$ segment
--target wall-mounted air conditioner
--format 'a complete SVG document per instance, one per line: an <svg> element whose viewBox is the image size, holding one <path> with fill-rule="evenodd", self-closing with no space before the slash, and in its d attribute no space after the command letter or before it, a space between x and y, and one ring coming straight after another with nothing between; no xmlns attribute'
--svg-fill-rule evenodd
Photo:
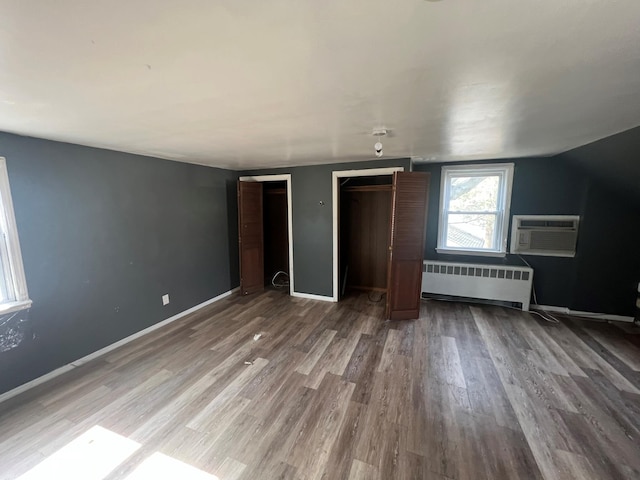
<svg viewBox="0 0 640 480"><path fill-rule="evenodd" d="M579 222L579 216L572 216L550 215L546 216L530 215L513 215L510 253L514 254L569 257L575 256Z"/></svg>

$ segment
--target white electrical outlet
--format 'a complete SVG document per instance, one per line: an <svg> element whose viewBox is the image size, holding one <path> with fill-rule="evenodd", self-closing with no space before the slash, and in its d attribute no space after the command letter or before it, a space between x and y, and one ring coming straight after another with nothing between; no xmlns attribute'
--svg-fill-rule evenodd
<svg viewBox="0 0 640 480"><path fill-rule="evenodd" d="M170 303L169 294L166 294L162 296L162 300L163 306L168 304Z"/></svg>

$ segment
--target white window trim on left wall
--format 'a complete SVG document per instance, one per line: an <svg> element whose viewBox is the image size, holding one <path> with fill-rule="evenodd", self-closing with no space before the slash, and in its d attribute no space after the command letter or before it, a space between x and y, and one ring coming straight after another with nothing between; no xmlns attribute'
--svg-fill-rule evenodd
<svg viewBox="0 0 640 480"><path fill-rule="evenodd" d="M0 191L1 211L0 219L2 230L0 233L6 232L7 253L10 273L10 281L8 287L12 288L15 299L7 302L0 303L0 315L10 313L29 308L32 302L29 298L18 233L14 212L7 167L5 158L0 156Z"/></svg>

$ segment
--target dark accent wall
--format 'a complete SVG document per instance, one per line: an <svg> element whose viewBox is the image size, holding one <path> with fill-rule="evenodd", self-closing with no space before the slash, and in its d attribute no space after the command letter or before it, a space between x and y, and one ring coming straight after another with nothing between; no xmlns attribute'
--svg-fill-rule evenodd
<svg viewBox="0 0 640 480"><path fill-rule="evenodd" d="M26 382L238 286L237 212L235 182L238 174L230 171L74 145L0 133L0 155L6 159L29 292L33 305L28 315L32 334L17 347L0 354L0 393ZM161 295L170 293L170 304L162 307Z"/></svg>
<svg viewBox="0 0 640 480"><path fill-rule="evenodd" d="M601 183L620 196L627 197L627 201L631 202L640 208L640 126L568 151L558 156L558 157L582 168L598 179Z"/></svg>
<svg viewBox="0 0 640 480"><path fill-rule="evenodd" d="M538 214L581 215L581 221L576 256L571 258L524 256L534 269L534 283L539 304L566 307L576 310L633 316L634 312L635 289L640 278L640 249L631 245L638 236L640 213L620 193L603 186L601 181L580 167L560 156L470 163L487 163L514 162L515 167L510 214ZM422 164L414 166L414 170L430 172L432 176L425 253L425 258L459 262L494 263L524 265L518 256L508 255L504 258L439 254L435 251L437 242L440 196L441 164Z"/></svg>
<svg viewBox="0 0 640 480"><path fill-rule="evenodd" d="M579 251L575 273L573 297L573 309L582 311L615 313L634 317L636 311L634 307L640 275L640 207L636 207L617 191L593 181L590 185L581 228Z"/></svg>
<svg viewBox="0 0 640 480"><path fill-rule="evenodd" d="M296 292L332 297L333 293L333 278L332 187L332 171L403 166L407 172L410 168L410 158L385 160L343 163L250 171L242 172L242 175L261 175L290 173L292 177L292 199L294 270L294 287ZM325 205L320 205L321 200Z"/></svg>
<svg viewBox="0 0 640 480"><path fill-rule="evenodd" d="M585 206L583 227L584 237L581 246L581 255L577 266L574 299L575 304L580 310L593 311L602 306L616 308L622 314L633 316L635 312L631 304L635 303L640 273L640 126L574 149L554 157L582 171L591 179L587 201Z"/></svg>

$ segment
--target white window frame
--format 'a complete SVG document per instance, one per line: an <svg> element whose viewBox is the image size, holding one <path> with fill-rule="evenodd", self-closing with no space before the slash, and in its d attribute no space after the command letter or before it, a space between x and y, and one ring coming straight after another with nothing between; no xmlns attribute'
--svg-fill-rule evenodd
<svg viewBox="0 0 640 480"><path fill-rule="evenodd" d="M13 205L6 162L5 157L0 157L0 236L6 231L6 250L0 247L0 255L5 256L5 262L9 267L6 280L7 288L11 288L13 293L14 299L0 303L0 314L4 314L28 308L30 307L32 302L29 298L18 234Z"/></svg>
<svg viewBox="0 0 640 480"><path fill-rule="evenodd" d="M509 219L514 167L514 163L503 163L499 164L486 164L443 166L441 174L440 197L440 209L438 229L438 240L436 250L438 253L481 256L505 257L507 252L507 240L509 228ZM479 176L498 175L500 179L498 198L498 208L494 211L467 212L475 214L496 214L495 236L497 245L490 249L483 248L475 249L466 247L460 248L446 247L447 227L446 217L451 213L463 213L461 212L449 212L449 192L450 178L461 175L468 176Z"/></svg>

